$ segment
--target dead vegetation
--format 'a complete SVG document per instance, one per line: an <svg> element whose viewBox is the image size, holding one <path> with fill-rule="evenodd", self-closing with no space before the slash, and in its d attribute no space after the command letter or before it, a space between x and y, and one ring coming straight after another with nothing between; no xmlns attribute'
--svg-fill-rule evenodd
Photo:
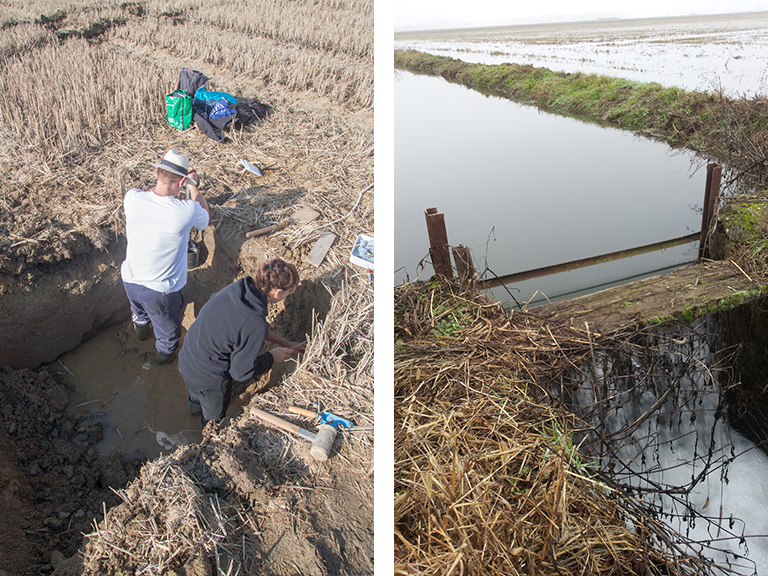
<svg viewBox="0 0 768 576"><path fill-rule="evenodd" d="M308 349L296 371L280 386L252 400L252 405L294 419L287 411L289 405L329 410L354 422L356 427L338 434L332 459L323 464L312 459L307 442L273 429L247 413L223 428L208 426L201 445L188 446L143 467L140 477L117 493L123 504L106 511L103 519L88 533L82 555L72 561L82 565L82 574L168 574L172 572L204 575L208 559L216 574L355 574L372 573L372 562L373 424L373 292L348 288L336 297L325 320L314 325ZM339 523L333 517L342 500L357 499L359 506L343 509L356 511ZM301 426L311 427L311 422L300 422Z"/></svg>
<svg viewBox="0 0 768 576"><path fill-rule="evenodd" d="M752 569L744 556L742 524L718 516L717 507L697 504L690 497L709 475L722 479L733 456L728 442L710 443L710 435L720 430L722 411L701 431L694 428L695 414L711 419L728 383L721 367L705 361L710 349L726 364L728 350L699 325L676 325L667 330L633 328L609 334L596 333L588 327L553 322L532 312L506 313L499 304L475 300L450 285L433 282L400 285L395 289L395 567L398 574L730 574ZM680 464L672 449L696 437L699 455L687 464L682 478L669 476ZM721 553L730 547L740 549L738 554ZM704 535L691 529L698 523ZM638 468L641 459L649 468Z"/></svg>
<svg viewBox="0 0 768 576"><path fill-rule="evenodd" d="M0 5L3 26L0 32L0 88L5 96L0 106L0 168L5 176L0 186L0 271L15 276L31 268L62 262L104 247L122 232L121 201L127 187L151 185L151 164L173 145L186 151L207 182L205 192L216 212L222 202L242 192L264 191L276 198L300 195L306 203L320 207L327 223L343 216L352 208L361 190L372 184L373 138L370 106L373 102L372 2L326 2L250 3L235 1L208 7L182 3L170 10L166 3L4 2ZM164 95L172 91L182 67L197 68L209 76L209 89L226 91L245 101L255 97L278 112L261 125L230 134L229 146L216 145L195 129L182 133L166 125ZM240 175L238 158L245 158L268 170L269 186ZM370 194L361 200L366 230L372 231ZM272 215L252 212L246 223L254 228ZM89 39L86 33L101 25L99 34Z"/></svg>

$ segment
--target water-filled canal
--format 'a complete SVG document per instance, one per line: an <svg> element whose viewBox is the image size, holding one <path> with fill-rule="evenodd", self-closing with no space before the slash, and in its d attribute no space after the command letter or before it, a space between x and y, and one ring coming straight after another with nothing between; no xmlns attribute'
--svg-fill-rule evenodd
<svg viewBox="0 0 768 576"><path fill-rule="evenodd" d="M547 114L506 100L486 96L445 80L395 71L395 282L432 276L430 265L422 272L417 265L429 252L423 209L435 207L445 215L449 244L470 246L478 270L487 266L499 276L668 240L700 231L705 179L705 168L688 152L672 151L667 145L620 130ZM688 245L508 286L514 298L521 302L545 296L553 300L649 275L695 260L697 245ZM505 302L512 302L504 288L494 289L494 297Z"/></svg>

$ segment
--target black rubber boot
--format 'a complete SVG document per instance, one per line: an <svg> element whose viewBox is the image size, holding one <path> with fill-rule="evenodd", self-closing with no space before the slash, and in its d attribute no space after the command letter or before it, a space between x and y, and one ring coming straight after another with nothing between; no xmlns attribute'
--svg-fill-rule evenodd
<svg viewBox="0 0 768 576"><path fill-rule="evenodd" d="M190 400L189 403L189 414L195 416L201 416L202 414L202 408L200 404L194 403Z"/></svg>
<svg viewBox="0 0 768 576"><path fill-rule="evenodd" d="M139 341L145 341L148 337L150 333L150 323L141 326L134 324L134 328L136 336Z"/></svg>
<svg viewBox="0 0 768 576"><path fill-rule="evenodd" d="M175 355L175 352L168 355L160 353L156 351L155 360L157 364L163 365L171 363Z"/></svg>

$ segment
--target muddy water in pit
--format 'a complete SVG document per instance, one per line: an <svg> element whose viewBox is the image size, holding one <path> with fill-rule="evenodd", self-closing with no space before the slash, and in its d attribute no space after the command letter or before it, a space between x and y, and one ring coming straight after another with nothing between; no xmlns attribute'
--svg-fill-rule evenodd
<svg viewBox="0 0 768 576"><path fill-rule="evenodd" d="M66 371L66 380L71 389L68 413L90 413L104 423L104 439L96 445L101 456L118 452L126 458L137 457L153 458L174 450L176 446L198 442L202 439L200 417L189 415L188 393L178 369L177 359L168 365L158 365L154 360L154 339L151 335L145 342L139 342L130 323L111 327L61 357L50 367ZM234 397L227 416L236 415L241 407Z"/></svg>

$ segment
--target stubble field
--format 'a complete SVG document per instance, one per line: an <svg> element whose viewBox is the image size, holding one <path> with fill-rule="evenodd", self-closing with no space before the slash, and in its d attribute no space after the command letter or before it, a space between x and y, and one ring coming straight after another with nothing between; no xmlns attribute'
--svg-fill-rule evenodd
<svg viewBox="0 0 768 576"><path fill-rule="evenodd" d="M0 430L0 486L8 504L0 515L0 542L14 542L13 552L0 556L0 574L286 574L373 573L373 292L365 271L349 264L347 256L358 233L373 235L373 3L365 0L333 0L259 3L239 0L203 5L193 2L28 2L0 1L0 250L0 362L5 402ZM269 318L279 332L311 338L299 365L242 389L245 410L225 426L207 428L202 442L150 462L100 462L93 449L101 434L99 422L73 421L63 411L68 396L58 355L102 330L127 331L129 315L118 272L125 250L122 198L127 189L152 187L155 162L172 146L189 155L211 207L211 226L193 239L200 245L201 264L190 272L187 299L197 312L211 293L276 256L295 263L303 280L298 292ZM194 128L181 132L167 124L164 95L172 92L182 68L197 69L209 77L207 88L269 105L275 112L262 123L224 131L225 142L216 142ZM282 415L290 404L333 410L356 422L356 432L341 435L327 464L312 461L307 445L249 417L248 403ZM335 240L319 267L306 260L323 232L335 233ZM286 221L283 230L248 240L245 232ZM239 159L246 159L263 170L263 178L243 171ZM312 220L296 219L299 209L310 209Z"/></svg>

